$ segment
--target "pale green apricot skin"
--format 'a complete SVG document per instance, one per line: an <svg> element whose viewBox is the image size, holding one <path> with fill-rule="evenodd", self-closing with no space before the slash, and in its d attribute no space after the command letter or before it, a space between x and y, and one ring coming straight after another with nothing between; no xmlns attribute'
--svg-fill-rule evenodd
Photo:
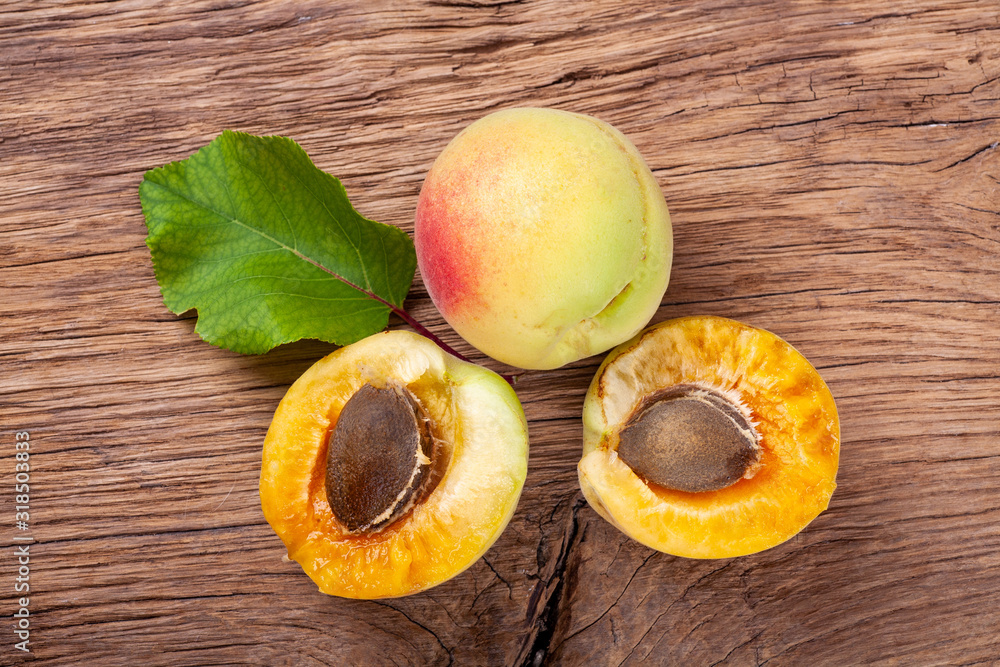
<svg viewBox="0 0 1000 667"><path fill-rule="evenodd" d="M594 117L552 109L518 108L494 113L473 123L452 140L430 169L422 188L416 212L415 241L421 275L432 299L450 325L470 344L497 360L523 369L551 369L605 351L637 334L653 316L667 287L672 257L672 233L668 209L657 182L635 146L618 130Z"/></svg>
<svg viewBox="0 0 1000 667"><path fill-rule="evenodd" d="M340 349L317 362L292 385L278 407L265 441L259 491L264 516L284 543L291 559L297 561L324 594L363 599L397 597L420 592L454 577L476 562L502 533L515 511L527 472L528 445L527 424L519 400L510 385L494 372L448 355L428 339L406 331L385 331ZM332 514L325 492L327 438L347 400L366 382L381 385L392 383L406 387L420 403L433 424L433 433L447 453L442 477L432 491L407 514L377 533L352 536Z"/></svg>

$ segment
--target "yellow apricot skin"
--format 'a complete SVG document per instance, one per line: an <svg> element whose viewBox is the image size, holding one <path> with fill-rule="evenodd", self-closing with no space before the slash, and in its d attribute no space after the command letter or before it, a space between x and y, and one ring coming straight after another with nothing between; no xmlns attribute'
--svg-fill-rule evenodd
<svg viewBox="0 0 1000 667"><path fill-rule="evenodd" d="M545 108L514 108L493 113L464 128L442 151L425 178L417 205L414 238L421 276L439 312L464 339L484 353L509 365L532 369L551 369L607 350L637 334L649 321L658 307L667 286L672 258L672 234L669 212L658 183L635 146L610 124L586 115Z"/></svg>
<svg viewBox="0 0 1000 667"><path fill-rule="evenodd" d="M428 339L406 331L385 331L334 352L313 365L291 386L277 409L264 444L260 486L261 503L265 517L286 546L290 559L297 561L324 593L343 597L369 599L402 596L422 591L458 575L482 556L503 531L513 515L526 476L528 448L527 427L522 407L509 384L491 371L448 355ZM348 399L364 384L395 382L409 390L428 414L445 457L441 478L428 496L407 514L379 532L351 535L332 513L326 496L325 481L328 436Z"/></svg>
<svg viewBox="0 0 1000 667"><path fill-rule="evenodd" d="M776 546L797 534L827 507L836 485L840 443L839 419L833 397L817 371L797 350L774 334L724 318L703 316L677 319L655 325L613 351L599 368L584 402L584 451L578 469L581 487L590 505L604 518L638 542L665 553L692 558L725 558L751 554ZM760 434L761 460L753 476L716 491L682 492L647 483L617 456L617 431L645 395L675 384L696 384L740 399Z"/></svg>

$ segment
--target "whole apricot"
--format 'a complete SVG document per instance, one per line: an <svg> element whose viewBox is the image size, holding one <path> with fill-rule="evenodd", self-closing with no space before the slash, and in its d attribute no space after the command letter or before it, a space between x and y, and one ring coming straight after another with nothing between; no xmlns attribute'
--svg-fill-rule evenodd
<svg viewBox="0 0 1000 667"><path fill-rule="evenodd" d="M428 172L417 203L415 241L420 271L431 298L449 324L471 345L499 361L522 368L549 369L605 351L635 335L653 316L667 287L672 256L672 236L668 210L659 186L635 146L615 128L591 116L551 109L519 108L492 113L468 126L449 143Z"/></svg>
<svg viewBox="0 0 1000 667"><path fill-rule="evenodd" d="M515 510L527 470L528 440L524 413L510 385L491 371L456 359L425 338L406 331L385 331L340 349L314 364L291 386L278 407L265 440L259 492L265 518L285 544L290 558L298 562L323 593L352 598L396 597L422 591L459 574L483 555L503 531Z"/></svg>
<svg viewBox="0 0 1000 667"><path fill-rule="evenodd" d="M594 510L629 536L652 548L675 555L696 558L720 558L744 555L770 548L796 535L827 507L836 484L840 444L839 420L833 397L817 371L791 345L769 332L719 317L688 317L661 323L615 349L599 368L584 402L584 451L578 469L582 491Z"/></svg>

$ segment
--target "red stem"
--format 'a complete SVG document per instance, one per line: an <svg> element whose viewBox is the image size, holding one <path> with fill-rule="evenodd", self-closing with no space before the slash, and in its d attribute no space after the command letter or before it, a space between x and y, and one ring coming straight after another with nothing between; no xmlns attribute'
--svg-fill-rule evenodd
<svg viewBox="0 0 1000 667"><path fill-rule="evenodd" d="M470 359L458 352L421 324L406 311L391 304L387 304L392 310L392 311L402 319L420 334L430 339L446 352L464 361L472 363Z"/></svg>
<svg viewBox="0 0 1000 667"><path fill-rule="evenodd" d="M375 299L390 307L392 311L402 319L420 334L428 338L446 352L466 362L473 363L470 359L458 352L421 324L406 311L378 297L373 295ZM501 374L497 374L506 381L513 387L520 374Z"/></svg>
<svg viewBox="0 0 1000 667"><path fill-rule="evenodd" d="M374 293L359 286L300 253L294 251L298 256L331 275L350 287L381 303L387 307L421 335L429 339L449 354L465 362L474 363L468 358L454 349L411 316L408 312L386 300ZM513 386L520 374L499 374L509 384Z"/></svg>

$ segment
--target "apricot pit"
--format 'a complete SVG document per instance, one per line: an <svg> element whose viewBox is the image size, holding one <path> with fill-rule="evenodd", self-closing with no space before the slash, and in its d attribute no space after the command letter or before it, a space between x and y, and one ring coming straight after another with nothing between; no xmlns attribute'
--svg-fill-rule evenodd
<svg viewBox="0 0 1000 667"><path fill-rule="evenodd" d="M433 456L433 443L428 419L411 393L403 387L377 388L367 382L346 403L332 432L328 448L326 479L326 494L333 513L350 531L376 529L395 521L410 508L419 495Z"/></svg>
<svg viewBox="0 0 1000 667"><path fill-rule="evenodd" d="M625 423L619 434L618 456L640 477L664 487L680 491L696 492L717 490L728 486L744 476L752 476L752 471L759 458L758 436L752 425L739 408L719 394L691 385L679 385L656 393L645 400Z"/></svg>

